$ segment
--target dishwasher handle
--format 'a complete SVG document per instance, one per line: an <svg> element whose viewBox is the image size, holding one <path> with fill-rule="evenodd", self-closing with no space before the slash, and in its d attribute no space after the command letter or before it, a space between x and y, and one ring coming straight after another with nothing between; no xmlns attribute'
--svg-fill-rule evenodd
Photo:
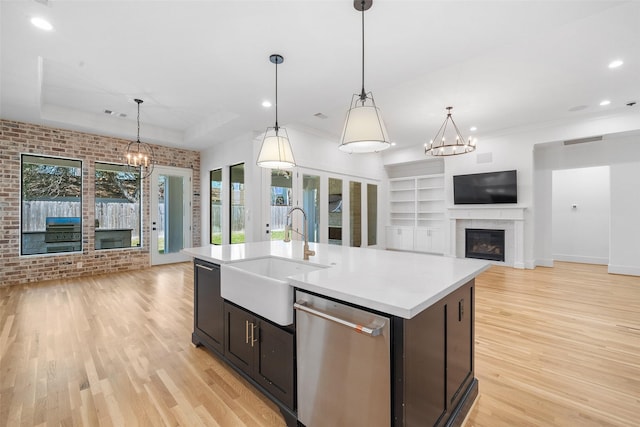
<svg viewBox="0 0 640 427"><path fill-rule="evenodd" d="M318 310L309 306L306 301L301 300L294 303L294 309L299 310L318 317L343 325L352 329L360 333L374 337L381 335L385 324L369 327L358 324L339 318Z"/></svg>

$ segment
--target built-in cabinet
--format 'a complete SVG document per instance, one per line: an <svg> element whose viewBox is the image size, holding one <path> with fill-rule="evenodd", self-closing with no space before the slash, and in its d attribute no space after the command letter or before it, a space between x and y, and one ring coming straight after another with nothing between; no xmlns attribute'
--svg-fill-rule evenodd
<svg viewBox="0 0 640 427"><path fill-rule="evenodd" d="M389 224L386 228L386 240L388 249L438 253L443 253L443 240L442 236L444 223L444 176L440 174L428 175L404 178L394 178L389 181Z"/></svg>
<svg viewBox="0 0 640 427"><path fill-rule="evenodd" d="M220 292L220 266L197 259L194 262L194 327L193 342L197 344L202 343L221 354L224 352L224 319L223 306L224 302Z"/></svg>
<svg viewBox="0 0 640 427"><path fill-rule="evenodd" d="M294 368L294 336L293 331L275 325L242 308L226 301L224 306L225 320L225 354L226 358L288 407L294 410Z"/></svg>

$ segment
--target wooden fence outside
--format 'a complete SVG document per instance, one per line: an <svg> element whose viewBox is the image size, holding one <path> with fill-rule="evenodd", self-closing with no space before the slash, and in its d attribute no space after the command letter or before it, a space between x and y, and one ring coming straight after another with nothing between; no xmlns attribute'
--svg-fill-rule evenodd
<svg viewBox="0 0 640 427"><path fill-rule="evenodd" d="M81 217L81 203L69 201L23 201L22 220L22 232L46 231L46 217ZM133 229L132 237L139 237L140 222L139 207L138 203L112 203L100 202L96 204L96 218L101 229Z"/></svg>

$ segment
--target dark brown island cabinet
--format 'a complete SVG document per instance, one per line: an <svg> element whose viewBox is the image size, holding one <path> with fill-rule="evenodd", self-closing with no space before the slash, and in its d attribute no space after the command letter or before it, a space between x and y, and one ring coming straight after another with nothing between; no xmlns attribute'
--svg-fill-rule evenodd
<svg viewBox="0 0 640 427"><path fill-rule="evenodd" d="M411 319L379 313L391 318L391 378L390 427L460 426L478 394L478 383L474 376L474 279L460 287ZM200 259L194 259L194 330L191 341L197 346L202 345L226 362L278 406L288 426L303 426L297 419L296 383L295 324L283 327L223 299L220 294L220 266ZM358 308L371 311L365 307Z"/></svg>

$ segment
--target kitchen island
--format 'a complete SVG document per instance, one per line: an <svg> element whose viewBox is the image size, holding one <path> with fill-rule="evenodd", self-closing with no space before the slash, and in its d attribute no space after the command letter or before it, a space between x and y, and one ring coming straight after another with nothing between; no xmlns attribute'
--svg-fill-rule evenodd
<svg viewBox="0 0 640 427"><path fill-rule="evenodd" d="M478 393L473 368L474 277L490 266L488 262L439 256L310 243L316 255L304 262L301 242L272 241L220 246L214 245L185 249L184 252L194 257L195 293L193 344L203 345L221 357L278 405L288 425L321 425L332 404L319 395L315 384L322 377L322 386L331 381L331 373L341 370L336 364L307 362L308 333L295 329L305 322L300 310L289 325L273 321L259 312L225 299L221 294L221 271L252 259L273 258L298 261L318 268L285 278L292 290L290 310L293 314L294 297L303 306L307 303L298 299L322 297L336 306L347 307L385 319L385 329L378 329L388 344L380 345L387 353L373 369L358 373L361 362L342 372L333 387L344 388L340 382L355 386L355 390L379 390L371 393L344 393L361 396L362 403L343 400L347 414L341 415L344 425L371 425L371 419L384 426L460 425ZM325 340L327 354L342 353L349 345L335 345ZM362 321L351 328L361 334L370 330ZM324 370L310 376L306 370L317 365ZM316 392L313 403L309 404L306 392ZM368 403L368 395L377 400ZM227 289L235 284L226 282Z"/></svg>

